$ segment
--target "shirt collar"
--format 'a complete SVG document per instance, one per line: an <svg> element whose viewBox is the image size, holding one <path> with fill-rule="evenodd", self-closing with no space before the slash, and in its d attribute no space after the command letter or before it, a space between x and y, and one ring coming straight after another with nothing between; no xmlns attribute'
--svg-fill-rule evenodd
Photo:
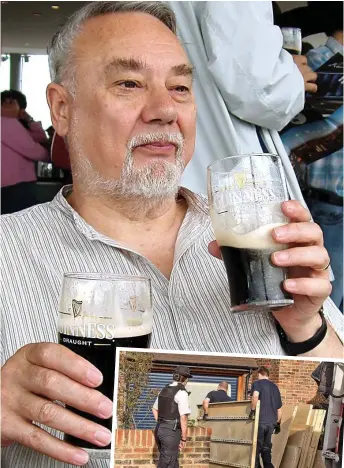
<svg viewBox="0 0 344 468"><path fill-rule="evenodd" d="M343 53L344 49L344 46L337 41L337 40L332 37L329 37L327 40L326 45L333 53L334 54L341 53L339 54L344 55Z"/></svg>
<svg viewBox="0 0 344 468"><path fill-rule="evenodd" d="M78 230L91 240L99 240L111 245L123 248L124 247L114 240L107 237L97 231L82 218L72 207L68 202L66 198L70 195L73 189L73 185L66 185L60 190L51 203L51 206L57 210L64 213L68 217L73 220ZM188 206L188 212L205 218L209 218L209 210L206 198L201 195L195 193L190 190L180 186L179 192L179 196L183 197L186 201Z"/></svg>

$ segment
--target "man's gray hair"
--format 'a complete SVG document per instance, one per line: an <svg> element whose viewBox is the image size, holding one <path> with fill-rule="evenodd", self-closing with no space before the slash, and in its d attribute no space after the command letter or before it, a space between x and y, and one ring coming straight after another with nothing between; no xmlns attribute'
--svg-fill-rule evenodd
<svg viewBox="0 0 344 468"><path fill-rule="evenodd" d="M94 1L87 4L74 13L54 36L51 44L48 50L51 81L60 84L64 81L67 81L69 85L73 87L74 69L72 62L71 51L74 40L80 31L84 23L91 18L110 13L139 12L149 14L155 17L165 24L172 32L176 34L176 20L174 12L164 3L159 1Z"/></svg>

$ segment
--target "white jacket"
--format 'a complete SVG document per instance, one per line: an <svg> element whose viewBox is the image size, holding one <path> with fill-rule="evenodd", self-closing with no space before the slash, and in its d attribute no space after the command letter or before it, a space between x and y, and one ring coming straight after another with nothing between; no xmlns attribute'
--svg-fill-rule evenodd
<svg viewBox="0 0 344 468"><path fill-rule="evenodd" d="M166 3L175 11L177 19L177 32L195 69L194 89L198 111L196 146L194 156L184 172L180 185L207 196L206 170L208 165L215 161L232 155L262 152L262 148L257 135L257 127L268 151L281 157L287 181L290 198L298 200L306 206L296 177L285 149L277 131L289 123L304 107L304 83L303 78L289 53L282 49L282 35L280 29L273 25L272 3L268 1L175 1ZM344 340L343 316L329 297L325 304L325 316L328 309L336 310L337 319L332 321L333 325L340 330L341 339ZM333 281L333 275L331 270L330 275Z"/></svg>
<svg viewBox="0 0 344 468"><path fill-rule="evenodd" d="M276 130L281 129L304 108L304 84L303 79L290 54L282 49L282 35L280 29L273 25L272 3L265 1L252 2L226 1L203 2L176 1L167 3L176 13L178 34L195 69L194 89L198 111L196 149L192 160L186 169L181 184L198 193L206 194L206 167L214 161L231 155L258 152L263 152L257 136L255 125L269 129L262 132L268 151L280 154L283 161L292 198L303 199L292 167Z"/></svg>

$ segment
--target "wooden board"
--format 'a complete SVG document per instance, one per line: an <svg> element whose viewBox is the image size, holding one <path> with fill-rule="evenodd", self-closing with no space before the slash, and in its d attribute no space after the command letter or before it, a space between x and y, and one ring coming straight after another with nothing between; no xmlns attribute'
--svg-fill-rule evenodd
<svg viewBox="0 0 344 468"><path fill-rule="evenodd" d="M275 468L279 468L282 460L283 454L287 445L289 435L297 410L297 406L287 405L282 408L281 433L272 436L272 463Z"/></svg>
<svg viewBox="0 0 344 468"><path fill-rule="evenodd" d="M296 426L293 424L292 428L289 435L287 445L290 446L295 446L301 448L304 446L306 438L307 438L307 429L311 426Z"/></svg>
<svg viewBox="0 0 344 468"><path fill-rule="evenodd" d="M313 428L312 426L308 426L305 430L305 436L303 445L301 448L301 453L298 465L298 468L304 468L307 461L308 451L310 444L311 439L313 432Z"/></svg>
<svg viewBox="0 0 344 468"><path fill-rule="evenodd" d="M281 464L280 463L280 468L297 468L297 467L301 452L300 448L296 446L288 446L288 444L284 452Z"/></svg>
<svg viewBox="0 0 344 468"><path fill-rule="evenodd" d="M255 421L248 419L251 407L251 401L239 401L237 402L230 402L209 404L208 413L208 418L205 423L206 427L211 428L212 432L210 444L210 458L209 467L229 466L235 468L237 467L254 468L256 455L256 446L258 430L260 401L257 405ZM211 418L225 418L211 420ZM242 442L247 440L247 444Z"/></svg>
<svg viewBox="0 0 344 468"><path fill-rule="evenodd" d="M313 424L313 433L311 438L310 445L308 451L307 461L304 468L312 468L313 466L316 454L318 448L319 440L321 436L325 418L326 414L326 410L315 410L316 414L314 415Z"/></svg>
<svg viewBox="0 0 344 468"><path fill-rule="evenodd" d="M212 432L211 438L239 439L246 440L252 440L252 420L242 420L230 421L226 420L224 421L209 421L207 425L211 424Z"/></svg>
<svg viewBox="0 0 344 468"><path fill-rule="evenodd" d="M322 457L322 451L320 450L319 449L316 453L315 459L314 461L313 468L326 468L325 464Z"/></svg>
<svg viewBox="0 0 344 468"><path fill-rule="evenodd" d="M293 427L294 429L294 426L306 425L310 425L311 418L312 414L313 405L305 404L298 404L297 410L295 418L294 417Z"/></svg>

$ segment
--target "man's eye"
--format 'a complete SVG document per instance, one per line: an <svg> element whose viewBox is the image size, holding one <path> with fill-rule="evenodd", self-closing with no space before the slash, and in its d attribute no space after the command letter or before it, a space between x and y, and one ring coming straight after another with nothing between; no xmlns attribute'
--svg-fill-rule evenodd
<svg viewBox="0 0 344 468"><path fill-rule="evenodd" d="M126 81L121 82L120 81L119 86L127 89L132 89L136 87L137 87L137 83L133 81L128 80Z"/></svg>
<svg viewBox="0 0 344 468"><path fill-rule="evenodd" d="M189 88L183 85L179 85L181 86L177 86L176 85L175 90L182 93L186 93L189 92Z"/></svg>

